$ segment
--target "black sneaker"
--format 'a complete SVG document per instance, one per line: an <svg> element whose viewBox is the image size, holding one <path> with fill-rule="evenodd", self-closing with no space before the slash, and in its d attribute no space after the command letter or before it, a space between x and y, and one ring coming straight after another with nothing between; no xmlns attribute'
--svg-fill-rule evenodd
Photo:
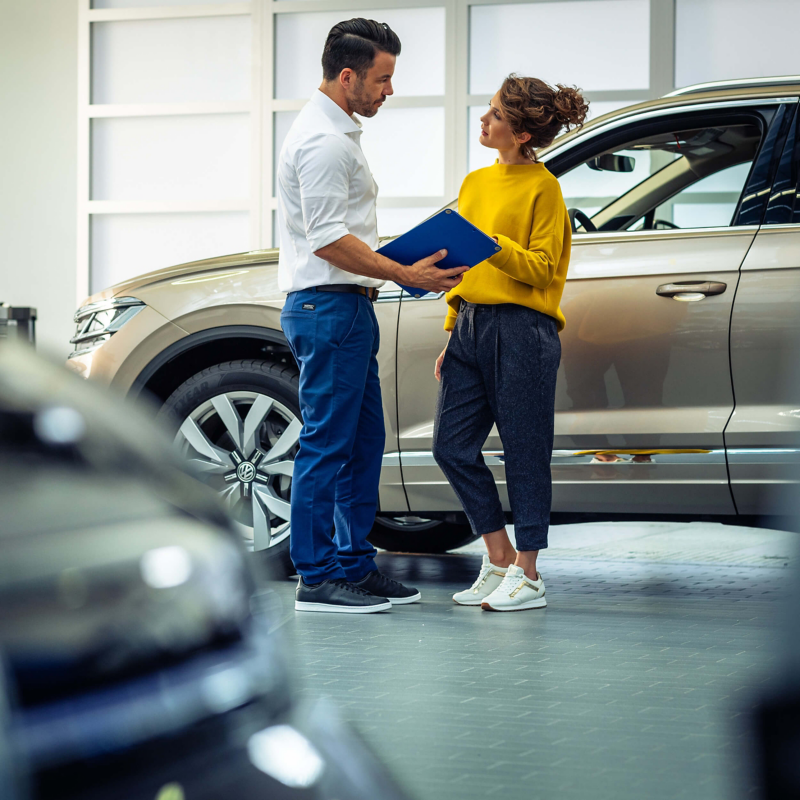
<svg viewBox="0 0 800 800"><path fill-rule="evenodd" d="M387 598L375 595L365 589L343 579L336 579L326 580L316 584L305 584L301 576L296 591L295 611L322 612L357 613L372 613L391 609L391 604Z"/></svg>
<svg viewBox="0 0 800 800"><path fill-rule="evenodd" d="M375 595L387 598L392 605L407 604L421 599L420 591L405 586L399 582L389 578L377 570L370 572L363 578L352 585L368 591Z"/></svg>

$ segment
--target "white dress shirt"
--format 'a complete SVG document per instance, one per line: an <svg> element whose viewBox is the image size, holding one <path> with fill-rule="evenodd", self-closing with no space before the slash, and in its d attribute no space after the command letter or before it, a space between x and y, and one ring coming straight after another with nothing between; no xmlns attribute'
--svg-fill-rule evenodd
<svg viewBox="0 0 800 800"><path fill-rule="evenodd" d="M278 280L280 290L287 293L319 285L349 283L370 287L380 287L385 282L341 270L315 255L316 251L351 233L374 250L378 247L376 211L377 188L360 145L361 125L337 104L318 89L292 125L280 153L277 171L278 201L277 223L280 236L280 248Z"/></svg>

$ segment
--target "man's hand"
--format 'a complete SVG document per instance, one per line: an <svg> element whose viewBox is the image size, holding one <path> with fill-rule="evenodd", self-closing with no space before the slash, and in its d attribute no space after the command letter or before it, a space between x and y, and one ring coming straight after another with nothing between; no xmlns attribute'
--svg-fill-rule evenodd
<svg viewBox="0 0 800 800"><path fill-rule="evenodd" d="M436 253L406 268L402 282L417 287L433 292L446 292L458 285L462 280L462 275L470 268L465 266L448 269L440 269L434 265L447 255L447 250L441 250Z"/></svg>

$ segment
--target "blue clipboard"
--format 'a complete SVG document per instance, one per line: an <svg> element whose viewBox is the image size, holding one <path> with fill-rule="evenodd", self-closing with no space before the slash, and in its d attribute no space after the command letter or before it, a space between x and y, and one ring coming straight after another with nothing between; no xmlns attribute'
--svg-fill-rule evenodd
<svg viewBox="0 0 800 800"><path fill-rule="evenodd" d="M442 269L464 266L473 267L503 249L493 239L485 234L452 209L444 209L401 236L393 240L376 251L382 255L403 265L408 266L445 248L448 252L447 256L435 265ZM413 296L418 297L428 294L427 290L398 284L403 289Z"/></svg>

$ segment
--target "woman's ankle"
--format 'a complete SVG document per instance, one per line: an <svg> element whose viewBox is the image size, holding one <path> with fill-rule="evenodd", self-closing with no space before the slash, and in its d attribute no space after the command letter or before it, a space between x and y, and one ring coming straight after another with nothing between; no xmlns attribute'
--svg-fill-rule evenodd
<svg viewBox="0 0 800 800"><path fill-rule="evenodd" d="M492 565L504 569L515 563L517 555L516 551L512 549L497 552L489 551L489 560Z"/></svg>

